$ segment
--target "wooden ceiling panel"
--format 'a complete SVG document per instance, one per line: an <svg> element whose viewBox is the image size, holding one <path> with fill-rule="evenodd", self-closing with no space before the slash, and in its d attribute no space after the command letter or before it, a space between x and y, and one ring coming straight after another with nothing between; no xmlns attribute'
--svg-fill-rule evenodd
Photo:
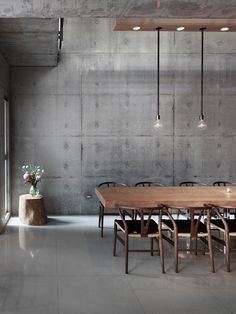
<svg viewBox="0 0 236 314"><path fill-rule="evenodd" d="M178 27L184 27L184 31L199 31L199 29L205 27L207 32L219 32L222 27L228 27L230 32L236 32L236 19L174 19L158 18L160 19L152 18L119 18L115 20L114 31L133 31L133 27L138 26L140 27L140 31L154 31L157 27L161 27L163 31L176 31Z"/></svg>

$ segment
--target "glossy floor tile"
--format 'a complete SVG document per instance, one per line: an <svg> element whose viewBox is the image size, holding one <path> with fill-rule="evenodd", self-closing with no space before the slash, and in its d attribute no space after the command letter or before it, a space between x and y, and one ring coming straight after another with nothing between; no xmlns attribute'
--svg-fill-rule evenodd
<svg viewBox="0 0 236 314"><path fill-rule="evenodd" d="M159 256L152 257L146 253L130 253L129 264L129 275L124 275L124 252L122 246L118 245L116 258L112 256L113 217L106 218L105 238L101 239L96 216L63 216L59 217L51 217L48 226L26 226L20 225L17 218L11 218L5 234L0 236L0 314L100 314L113 313L141 314L196 313L218 313L223 314L236 313L235 291L236 287L236 254L232 256L232 273L225 272L224 257L222 253L216 251L216 273L212 274L210 270L209 255L179 254L180 273L174 274L173 249L165 243L165 258L166 274L161 273ZM133 247L143 247L150 244L146 240L142 241L130 241ZM182 245L187 244L183 240Z"/></svg>

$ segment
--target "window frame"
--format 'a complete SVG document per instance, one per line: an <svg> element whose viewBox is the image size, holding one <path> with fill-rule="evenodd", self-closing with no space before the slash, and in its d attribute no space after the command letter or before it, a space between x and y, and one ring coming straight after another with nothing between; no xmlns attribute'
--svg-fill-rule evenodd
<svg viewBox="0 0 236 314"><path fill-rule="evenodd" d="M11 194L10 187L11 189L10 174L10 107L8 99L4 97L4 147L4 204L5 218L5 222L7 222L10 217L11 211Z"/></svg>

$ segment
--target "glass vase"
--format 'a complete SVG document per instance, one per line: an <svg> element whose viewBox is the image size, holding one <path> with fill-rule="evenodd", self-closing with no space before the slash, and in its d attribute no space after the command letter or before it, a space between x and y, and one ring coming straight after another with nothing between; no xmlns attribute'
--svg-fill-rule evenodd
<svg viewBox="0 0 236 314"><path fill-rule="evenodd" d="M37 186L33 185L31 185L30 190L29 192L32 197L35 197L39 195L39 188L38 190Z"/></svg>

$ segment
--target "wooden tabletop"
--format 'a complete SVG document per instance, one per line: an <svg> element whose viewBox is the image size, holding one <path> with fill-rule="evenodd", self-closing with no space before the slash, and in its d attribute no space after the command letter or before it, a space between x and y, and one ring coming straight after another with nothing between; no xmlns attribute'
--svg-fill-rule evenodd
<svg viewBox="0 0 236 314"><path fill-rule="evenodd" d="M101 203L107 208L116 208L122 205L124 206L154 208L162 204L163 204L175 207L188 207L186 208L202 207L206 204L213 204L221 206L229 206L236 207L236 186L224 187L203 186L189 187L160 187L153 186L149 187L97 187L95 190L97 196Z"/></svg>

